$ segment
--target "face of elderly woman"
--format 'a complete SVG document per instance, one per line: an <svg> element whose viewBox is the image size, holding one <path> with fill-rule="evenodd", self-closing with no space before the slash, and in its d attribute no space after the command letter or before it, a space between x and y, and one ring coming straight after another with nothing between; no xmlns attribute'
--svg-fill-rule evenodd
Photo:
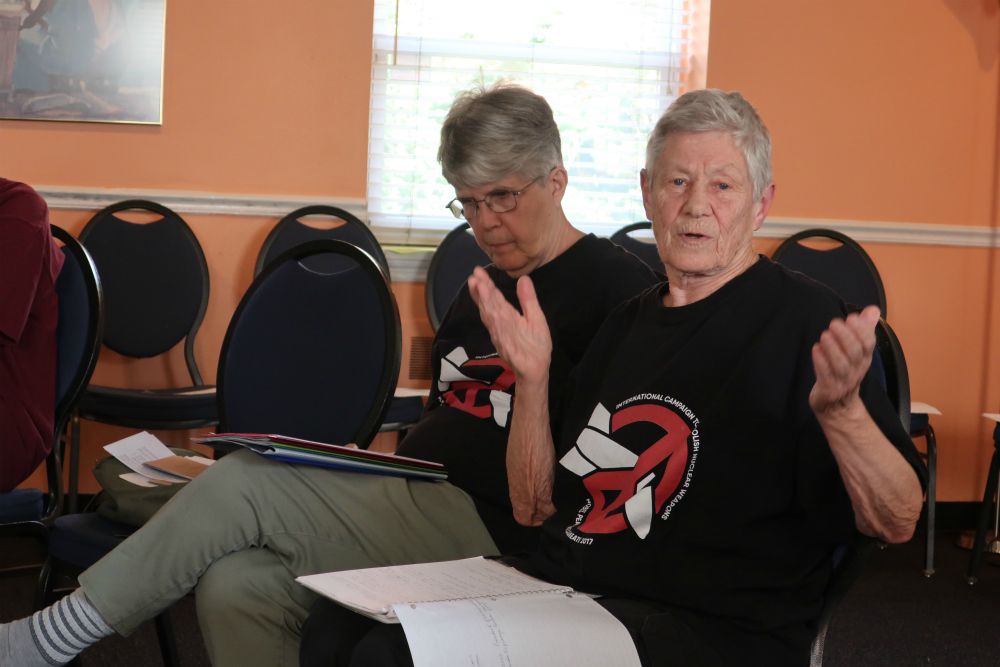
<svg viewBox="0 0 1000 667"><path fill-rule="evenodd" d="M672 282L705 278L727 280L749 267L757 259L751 245L753 232L762 224L773 197L773 186L769 186L758 201L753 200L753 188L744 156L728 133L720 132L677 133L668 136L650 174L642 173L642 188L646 214L652 222L659 252Z"/></svg>
<svg viewBox="0 0 1000 667"><path fill-rule="evenodd" d="M534 180L517 174L477 187L456 189L456 197L465 203L472 199L478 202L475 214L468 219L478 243L496 267L516 278L529 273L539 266L555 258L563 249L560 245L560 237L562 214L560 204L567 180L565 170L558 166L544 176ZM495 212L482 200L487 197L502 199L508 193L516 193L516 206L511 210L500 213Z"/></svg>

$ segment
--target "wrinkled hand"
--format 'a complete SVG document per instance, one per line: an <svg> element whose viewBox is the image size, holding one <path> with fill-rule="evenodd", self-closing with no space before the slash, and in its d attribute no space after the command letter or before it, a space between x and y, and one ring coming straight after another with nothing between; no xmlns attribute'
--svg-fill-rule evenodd
<svg viewBox="0 0 1000 667"><path fill-rule="evenodd" d="M519 383L526 381L538 381L546 379L553 345L545 316L541 309L531 279L525 275L519 278L517 284L517 293L522 312L513 307L496 287L485 270L477 266L468 282L471 295L479 310L481 318L499 355L511 366Z"/></svg>
<svg viewBox="0 0 1000 667"><path fill-rule="evenodd" d="M818 417L852 407L860 399L859 392L860 384L870 365L875 344L875 328L880 315L878 307L869 306L859 313L852 313L844 319L834 319L811 350L816 377L816 382L810 393L809 400L811 407Z"/></svg>

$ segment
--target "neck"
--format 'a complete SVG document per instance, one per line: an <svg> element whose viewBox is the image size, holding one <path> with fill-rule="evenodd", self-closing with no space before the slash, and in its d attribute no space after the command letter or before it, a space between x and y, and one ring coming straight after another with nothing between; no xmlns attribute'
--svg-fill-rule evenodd
<svg viewBox="0 0 1000 667"><path fill-rule="evenodd" d="M663 297L663 305L669 307L683 306L696 302L709 296L755 264L759 259L756 253L751 252L745 258L722 271L709 274L687 273L674 269L668 265L666 271L669 287L668 291Z"/></svg>
<svg viewBox="0 0 1000 667"><path fill-rule="evenodd" d="M521 270L522 271L506 272L513 278L518 278L522 275L526 275L543 265L558 257L585 235L585 233L574 227L560 211L560 219L553 227L549 233L545 252L540 255L537 261Z"/></svg>

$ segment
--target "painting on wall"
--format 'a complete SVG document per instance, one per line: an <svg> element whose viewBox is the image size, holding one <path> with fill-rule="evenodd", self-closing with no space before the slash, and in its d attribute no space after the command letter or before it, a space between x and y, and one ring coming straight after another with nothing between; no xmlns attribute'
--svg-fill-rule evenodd
<svg viewBox="0 0 1000 667"><path fill-rule="evenodd" d="M161 124L165 10L166 0L0 0L0 118L154 124Z"/></svg>

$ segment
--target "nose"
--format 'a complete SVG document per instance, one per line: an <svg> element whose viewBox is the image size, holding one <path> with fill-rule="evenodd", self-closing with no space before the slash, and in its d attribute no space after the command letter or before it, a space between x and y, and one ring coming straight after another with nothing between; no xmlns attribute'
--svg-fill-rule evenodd
<svg viewBox="0 0 1000 667"><path fill-rule="evenodd" d="M688 197L685 203L684 212L691 217L702 217L710 214L711 210L707 188L698 184L694 184L689 190Z"/></svg>
<svg viewBox="0 0 1000 667"><path fill-rule="evenodd" d="M485 204L485 202L477 202L478 209L475 219L482 228L487 229L491 229L495 228L501 224L500 215L496 213Z"/></svg>

